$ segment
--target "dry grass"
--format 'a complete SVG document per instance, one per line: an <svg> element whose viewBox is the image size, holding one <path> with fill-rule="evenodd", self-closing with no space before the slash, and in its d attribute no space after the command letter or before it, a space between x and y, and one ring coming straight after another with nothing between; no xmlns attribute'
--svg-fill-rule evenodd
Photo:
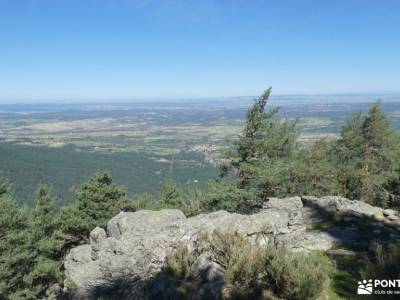
<svg viewBox="0 0 400 300"><path fill-rule="evenodd" d="M273 246L263 247L250 244L246 238L235 232L226 233L214 232L210 235L203 235L199 243L201 248L196 252L189 252L186 247L179 248L177 252L167 259L167 266L168 274L183 281L184 285L194 284L186 281L191 265L200 254L204 252L211 253L212 260L220 265L224 271L224 283L221 290L222 297L226 300L245 300L249 299L260 300L284 298L290 300L315 299L329 283L335 269L333 263L325 256L319 253L307 254L293 253L283 248L277 248Z"/></svg>

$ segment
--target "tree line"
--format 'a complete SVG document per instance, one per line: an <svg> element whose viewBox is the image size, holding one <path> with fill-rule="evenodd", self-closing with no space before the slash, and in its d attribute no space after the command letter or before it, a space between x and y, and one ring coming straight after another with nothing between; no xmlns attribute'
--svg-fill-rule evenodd
<svg viewBox="0 0 400 300"><path fill-rule="evenodd" d="M238 192L237 209L241 211L247 211L257 207L257 202L271 196L279 197L297 195L337 195L352 199L362 200L372 205L384 207L398 207L400 203L400 136L393 126L389 118L383 111L379 101L371 105L367 113L358 112L348 118L342 128L338 139L334 140L321 139L309 148L299 142L299 132L296 126L296 121L285 120L277 117L279 108L266 109L266 105L272 89L267 89L248 111L246 115L246 124L241 136L233 142L232 146L227 152L227 163L223 168L223 177L234 177L234 185Z"/></svg>
<svg viewBox="0 0 400 300"><path fill-rule="evenodd" d="M373 103L367 113L359 112L348 118L341 130L339 137L334 140L321 139L311 146L303 145L299 140L300 133L295 121L279 118L279 108L266 109L271 89L267 89L246 112L246 121L243 131L224 152L224 162L221 167L221 177L210 181L206 189L183 189L169 179L165 181L163 191L156 193L145 193L128 198L125 188L116 184L108 173L100 171L82 185L73 202L57 210L56 205L59 200L48 186L40 185L37 189L34 208L18 205L14 198L11 183L5 178L0 178L0 299L35 299L56 297L63 284L62 260L71 247L87 242L90 231L97 226L105 227L108 220L120 211L135 211L141 209L179 208L188 216L221 209L243 213L251 213L260 208L260 204L268 197L282 197L296 195L336 195L362 200L373 205L398 208L400 204L400 137L392 125L389 118L382 110L380 102Z"/></svg>

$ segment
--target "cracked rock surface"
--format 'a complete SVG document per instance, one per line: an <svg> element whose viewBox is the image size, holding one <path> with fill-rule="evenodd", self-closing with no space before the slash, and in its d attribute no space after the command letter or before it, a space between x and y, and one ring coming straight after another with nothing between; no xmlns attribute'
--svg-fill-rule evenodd
<svg viewBox="0 0 400 300"><path fill-rule="evenodd" d="M398 212L371 206L363 202L337 197L292 197L284 199L270 198L259 212L251 215L244 215L223 211L201 214L187 219L180 210L166 209L155 211L121 212L109 221L106 229L97 227L90 233L90 244L78 246L72 249L64 261L66 279L65 290L75 299L92 299L100 291L110 289L123 283L134 288L139 288L143 282L151 280L160 272L165 263L166 256L175 250L180 244L185 243L189 249L194 249L200 234L204 232L211 233L216 230L222 232L235 231L247 237L251 243L262 245L270 243L284 245L294 251L328 250L340 244L353 243L357 237L357 233L345 228L336 227L325 230L306 229L313 224L330 220L340 220L347 218L347 224L361 222L371 219L385 226L391 226L399 222ZM202 261L197 261L194 267L210 264L216 271L219 267L213 265L202 257Z"/></svg>

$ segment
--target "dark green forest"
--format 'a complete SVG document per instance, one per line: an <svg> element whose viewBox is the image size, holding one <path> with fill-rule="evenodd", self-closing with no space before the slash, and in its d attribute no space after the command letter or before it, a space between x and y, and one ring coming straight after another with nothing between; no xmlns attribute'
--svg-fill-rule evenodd
<svg viewBox="0 0 400 300"><path fill-rule="evenodd" d="M162 157L170 162L164 163L158 161L161 157L135 152L103 153L78 151L74 144L58 148L52 148L44 146L32 146L18 145L11 143L0 143L0 176L6 177L14 183L13 188L17 202L33 206L35 190L40 183L51 185L56 194L61 199L57 206L71 202L80 185L88 179L98 170L107 170L114 178L118 182L126 186L130 193L140 193L148 191L161 190L164 178L170 178L181 185L193 185L193 181L197 180L198 184L204 186L209 178L215 178L218 174L218 170L210 164L203 163L204 159L201 154L192 152L182 153Z"/></svg>
<svg viewBox="0 0 400 300"><path fill-rule="evenodd" d="M87 242L89 232L96 226L104 227L109 219L120 211L133 211L144 209L179 208L188 216L223 209L246 214L256 212L267 197L282 197L296 195L337 195L352 199L358 199L377 206L397 209L400 205L400 135L394 128L389 117L382 111L380 102L373 103L367 113L357 113L348 117L337 140L320 140L311 146L300 144L298 122L280 117L278 108L268 108L268 99L272 90L268 88L247 111L245 124L242 133L232 141L229 148L223 153L225 162L220 168L220 176L203 187L182 188L173 179L165 180L160 191L154 191L153 183L143 184L143 191L149 192L128 195L125 187L116 183L122 183L129 187L129 182L142 182L148 174L156 170L150 161L142 165L145 170L124 158L115 157L115 168L120 170L115 182L111 175L101 171L104 157L91 154L78 160L66 149L46 152L46 165L34 150L29 157L26 148L21 148L20 152L8 155L20 160L21 168L17 177L11 178L15 183L23 179L29 187L39 180L42 184L37 187L33 208L29 208L18 199L18 191L14 192L12 183L3 176L0 182L0 299L40 299L60 292L53 288L55 284L63 285L62 261L67 252L74 246ZM80 168L82 176L59 186L70 186L78 183L90 173L95 174L74 191L73 201L61 207L58 191L45 185L47 179L52 176L52 155L69 155L64 169L67 179L72 168ZM282 295L288 299L313 299L320 291L322 284L311 283L314 269L319 278L329 277L333 270L326 258L314 258L292 262L303 267L303 271L294 269L298 277L301 272L309 273L311 278L300 283L309 287L308 294L289 293ZM277 264L292 260L287 254L270 251ZM27 163L37 163L37 174L24 174L22 166ZM248 270L247 276L257 276L258 265L254 263L254 270ZM250 292L254 287L249 279L246 289ZM399 257L400 247L389 249L395 253ZM230 244L224 240L231 237L220 237L221 243ZM247 249L240 239L234 243L242 243L242 249ZM252 299L248 294L240 299ZM239 281L231 281L239 285L244 284ZM292 288L299 284L295 279ZM0 151L11 151L4 148ZM371 267L366 265L365 270Z"/></svg>

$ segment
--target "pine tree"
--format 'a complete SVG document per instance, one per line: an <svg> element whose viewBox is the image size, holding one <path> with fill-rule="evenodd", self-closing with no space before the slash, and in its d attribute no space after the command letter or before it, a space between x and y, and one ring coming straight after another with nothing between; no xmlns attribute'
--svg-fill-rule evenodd
<svg viewBox="0 0 400 300"><path fill-rule="evenodd" d="M47 289L53 284L61 281L61 273L59 269L58 262L57 239L55 235L58 226L56 219L54 208L58 200L53 194L52 190L48 187L44 185L40 185L37 189L36 196L35 207L29 220L29 227L27 231L26 246L27 251L30 251L30 255L33 256L29 271L25 274L24 279L26 287L23 291L26 298L31 297L35 299L46 296Z"/></svg>
<svg viewBox="0 0 400 300"><path fill-rule="evenodd" d="M36 204L35 208L29 213L15 206L16 215L22 216L17 210L24 211L22 215L25 219L24 225L16 230L11 230L12 238L9 242L7 250L1 256L3 262L1 271L5 271L0 276L4 285L4 294L6 299L37 299L45 297L47 289L53 284L59 282L61 278L61 274L58 266L56 241L54 236L54 232L56 228L55 217L53 209L56 199L48 188L40 185L37 191Z"/></svg>
<svg viewBox="0 0 400 300"><path fill-rule="evenodd" d="M161 202L163 206L167 207L176 208L181 208L182 204L182 200L183 192L177 185L177 184L170 179L168 179L164 182L163 186L163 190L159 193L159 197Z"/></svg>
<svg viewBox="0 0 400 300"><path fill-rule="evenodd" d="M113 183L113 179L108 173L98 171L95 175L86 182L77 193L77 198L73 203L61 210L60 217L60 224L65 240L63 246L68 247L86 240L91 230L98 226L105 227L109 219L117 212L120 202L126 194L125 189Z"/></svg>
<svg viewBox="0 0 400 300"><path fill-rule="evenodd" d="M340 137L334 146L334 152L337 158L337 165L339 169L339 173L338 178L339 178L341 195L353 199L360 199L361 171L360 173L363 159L363 148L365 143L365 139L363 131L363 126L366 117L360 112L354 114L346 121L341 130Z"/></svg>
<svg viewBox="0 0 400 300"><path fill-rule="evenodd" d="M317 196L336 195L340 194L338 175L338 171L333 159L332 147L332 143L324 139L320 139L309 149L301 149L291 161L289 164L289 183L287 189L287 195L312 195Z"/></svg>
<svg viewBox="0 0 400 300"><path fill-rule="evenodd" d="M27 227L26 219L27 215L27 211L18 207L11 193L11 185L8 180L4 178L0 178L0 299L7 299L11 292L18 290L23 275L18 271L23 268L25 262L14 256L15 250L21 248L21 234Z"/></svg>
<svg viewBox="0 0 400 300"><path fill-rule="evenodd" d="M371 106L369 110L368 115L363 124L363 130L365 141L363 149L363 163L361 168L362 172L361 183L361 199L373 204L383 206L387 206L390 202L392 193L388 188L389 182L395 178L399 167L400 141L399 136L391 125L389 120L382 110L379 102Z"/></svg>
<svg viewBox="0 0 400 300"><path fill-rule="evenodd" d="M224 170L223 175L233 174L238 177L237 190L237 210L244 212L249 212L263 198L267 196L273 196L281 194L283 183L288 180L287 175L288 163L293 154L296 147L298 134L295 126L296 122L292 122L287 120L276 118L279 108L273 108L265 112L265 110L271 91L270 87L255 101L253 106L246 112L246 124L242 135L235 140L232 147L227 153L227 157L229 164Z"/></svg>
<svg viewBox="0 0 400 300"><path fill-rule="evenodd" d="M341 175L340 179L343 193L347 198L360 199L374 205L384 206L394 205L390 203L399 198L396 187L398 186L400 162L400 137L393 127L388 118L381 108L380 101L371 106L366 117L360 113L353 115L346 123L341 132L341 136L337 143L336 148L337 157Z"/></svg>

